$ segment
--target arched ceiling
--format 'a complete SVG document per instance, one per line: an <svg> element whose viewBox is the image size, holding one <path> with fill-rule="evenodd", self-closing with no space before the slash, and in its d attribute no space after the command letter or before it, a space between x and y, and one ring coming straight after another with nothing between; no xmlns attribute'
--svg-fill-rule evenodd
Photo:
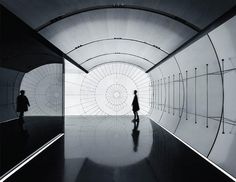
<svg viewBox="0 0 236 182"><path fill-rule="evenodd" d="M128 0L124 1L110 0L39 0L23 0L19 1L9 0L0 0L3 5L19 17L48 40L83 67L88 70L103 63L116 61L134 64L147 70L170 54L208 25L231 8L236 4L236 0L225 0L222 4L222 0L207 0L203 1L191 0L183 0L179 1L173 0Z"/></svg>

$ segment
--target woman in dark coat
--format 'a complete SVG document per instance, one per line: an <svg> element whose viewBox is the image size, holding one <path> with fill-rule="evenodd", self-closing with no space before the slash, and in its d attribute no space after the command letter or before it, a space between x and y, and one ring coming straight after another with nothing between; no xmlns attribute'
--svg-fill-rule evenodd
<svg viewBox="0 0 236 182"><path fill-rule="evenodd" d="M139 107L138 99L137 94L137 90L134 90L134 98L132 104L133 110L132 108L134 115L134 120L137 120L135 119L139 120L139 117L138 112L140 108Z"/></svg>
<svg viewBox="0 0 236 182"><path fill-rule="evenodd" d="M19 117L22 118L23 118L25 110L26 111L28 111L28 106L30 106L28 99L25 95L25 91L23 89L22 91L21 89L20 94L17 98L17 112L21 113L20 114Z"/></svg>

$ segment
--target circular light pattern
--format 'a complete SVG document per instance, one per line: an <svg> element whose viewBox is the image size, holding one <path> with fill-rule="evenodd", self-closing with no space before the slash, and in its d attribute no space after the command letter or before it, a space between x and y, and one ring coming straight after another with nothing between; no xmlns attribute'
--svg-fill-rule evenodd
<svg viewBox="0 0 236 182"><path fill-rule="evenodd" d="M128 93L126 89L123 85L118 84L114 84L112 85L108 88L106 92L106 96L105 96L107 100L110 105L109 107L114 109L114 111L119 111L121 107L122 108L125 107L125 103L127 99L128 95Z"/></svg>
<svg viewBox="0 0 236 182"><path fill-rule="evenodd" d="M133 90L137 89L137 87L133 81L133 80L128 77L127 76L122 74L113 73L103 78L102 78L97 85L95 89L95 97L96 103L99 108L103 113L107 113L109 115L124 115L129 113L131 108L131 104L133 97L133 93L132 95ZM121 97L115 98L114 95L115 92L119 93Z"/></svg>
<svg viewBox="0 0 236 182"><path fill-rule="evenodd" d="M90 71L88 74L80 73L82 74L77 74L73 71L65 73L65 111L66 115L133 115L132 109L133 91L137 89L139 99L140 109L139 114L145 115L148 114L150 108L149 101L151 96L150 91L150 78L148 74L138 67L130 64L118 62L107 63L99 66ZM71 71L71 65L70 68Z"/></svg>
<svg viewBox="0 0 236 182"><path fill-rule="evenodd" d="M117 98L121 95L120 94L118 91L116 92L112 95L116 98Z"/></svg>
<svg viewBox="0 0 236 182"><path fill-rule="evenodd" d="M20 90L21 89L26 91L26 93L25 93L29 100L31 106L29 107L29 111L25 113L25 114L29 116L40 115L48 115L55 116L62 115L62 107L63 99L62 101L63 96L62 89L62 75L63 77L62 70L62 64L48 64L39 67L25 74L22 81Z"/></svg>

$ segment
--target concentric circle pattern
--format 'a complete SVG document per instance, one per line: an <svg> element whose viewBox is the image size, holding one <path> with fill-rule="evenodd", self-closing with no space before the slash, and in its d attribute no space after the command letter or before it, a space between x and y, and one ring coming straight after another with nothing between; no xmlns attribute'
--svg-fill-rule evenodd
<svg viewBox="0 0 236 182"><path fill-rule="evenodd" d="M126 63L117 62L115 63L109 63L101 65L97 67L92 70L87 74L77 74L73 71L69 72L66 72L65 93L65 104L66 108L65 109L66 115L132 115L132 109L133 91L138 89L138 93L140 108L140 114L144 115L148 114L150 108L149 103L151 92L149 88L150 82L150 77L143 70L136 66L131 65ZM71 65L70 68L71 71Z"/></svg>
<svg viewBox="0 0 236 182"><path fill-rule="evenodd" d="M108 102L111 106L115 106L116 107L120 106L122 107L125 103L126 100L128 96L128 94L127 90L123 85L119 84L114 84L112 85L107 89L106 94L105 96Z"/></svg>

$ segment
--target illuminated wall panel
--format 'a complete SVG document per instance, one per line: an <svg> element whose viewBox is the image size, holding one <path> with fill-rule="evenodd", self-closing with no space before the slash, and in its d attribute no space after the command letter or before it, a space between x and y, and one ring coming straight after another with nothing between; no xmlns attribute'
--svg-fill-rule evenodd
<svg viewBox="0 0 236 182"><path fill-rule="evenodd" d="M25 90L25 93L29 100L31 107L30 105L29 111L24 114L27 116L61 116L63 111L62 106L63 95L62 84L63 75L62 72L62 64L48 64L39 67L25 74L23 78L20 90Z"/></svg>
<svg viewBox="0 0 236 182"><path fill-rule="evenodd" d="M139 114L145 115L149 113L150 108L149 104L150 96L150 79L149 75L145 73L142 69L132 65L123 63L112 63L104 64L93 69L87 74L76 71L79 68L72 66L68 61L65 65L66 74L65 72L65 114L68 115L132 115L132 108L131 104L133 99L133 91L137 89L139 99L140 109Z"/></svg>

